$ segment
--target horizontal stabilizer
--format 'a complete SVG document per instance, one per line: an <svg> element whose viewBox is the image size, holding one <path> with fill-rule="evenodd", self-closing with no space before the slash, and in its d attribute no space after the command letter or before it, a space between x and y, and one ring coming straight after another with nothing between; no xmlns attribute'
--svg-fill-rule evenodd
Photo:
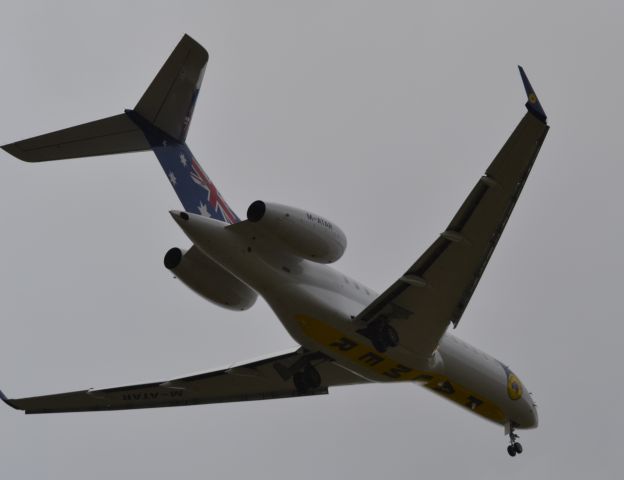
<svg viewBox="0 0 624 480"><path fill-rule="evenodd" d="M2 146L4 150L21 160L29 162L36 162L139 151L152 149L140 128L128 117L124 113L35 137Z"/></svg>
<svg viewBox="0 0 624 480"><path fill-rule="evenodd" d="M4 394L0 389L0 400L1 400L9 406L15 409L17 409L17 408Z"/></svg>

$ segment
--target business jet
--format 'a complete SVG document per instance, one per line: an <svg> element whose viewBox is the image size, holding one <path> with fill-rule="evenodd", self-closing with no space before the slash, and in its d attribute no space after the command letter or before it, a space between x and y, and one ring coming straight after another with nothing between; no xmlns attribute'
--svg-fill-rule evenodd
<svg viewBox="0 0 624 480"><path fill-rule="evenodd" d="M545 113L522 67L519 71L528 97L527 112L443 232L420 257L380 295L330 266L342 256L347 244L344 232L330 220L307 210L262 200L252 202L243 221L236 215L199 164L185 142L208 57L207 50L185 34L134 108L124 113L2 146L3 150L23 161L33 162L151 150L155 154L184 208L169 212L192 243L188 249L173 247L164 255L164 266L189 288L220 307L242 311L251 308L261 295L299 346L286 353L218 371L150 383L113 388L93 389L11 400L0 392L3 402L28 414L134 409L270 399L327 394L331 387L378 382L415 382L483 418L503 426L509 441L507 451L512 457L523 452L516 430L536 428L539 419L531 394L507 365L451 334L448 327L458 325L508 221L548 131Z"/></svg>

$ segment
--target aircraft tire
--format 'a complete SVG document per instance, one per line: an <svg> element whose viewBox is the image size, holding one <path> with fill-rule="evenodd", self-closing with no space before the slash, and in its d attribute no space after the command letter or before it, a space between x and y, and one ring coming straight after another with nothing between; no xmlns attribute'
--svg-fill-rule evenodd
<svg viewBox="0 0 624 480"><path fill-rule="evenodd" d="M514 446L514 449L517 454L521 454L523 452L523 448L521 444L516 442L513 446Z"/></svg>
<svg viewBox="0 0 624 480"><path fill-rule="evenodd" d="M384 343L390 347L394 347L398 346L399 342L399 336L397 331L393 327L389 325L385 325L381 330L381 334L383 338Z"/></svg>
<svg viewBox="0 0 624 480"><path fill-rule="evenodd" d="M308 389L314 390L320 387L322 380L320 375L317 369L312 366L307 366L303 371L303 375L305 383Z"/></svg>
<svg viewBox="0 0 624 480"><path fill-rule="evenodd" d="M301 394L305 394L308 390L308 388L305 377L303 373L304 372L296 372L293 376L293 380L296 390Z"/></svg>
<svg viewBox="0 0 624 480"><path fill-rule="evenodd" d="M514 457L517 453L515 449L514 445L509 445L507 448L507 450L508 454L512 457Z"/></svg>
<svg viewBox="0 0 624 480"><path fill-rule="evenodd" d="M371 339L373 346L379 353L383 353L387 351L387 346L386 344L380 336L376 336Z"/></svg>

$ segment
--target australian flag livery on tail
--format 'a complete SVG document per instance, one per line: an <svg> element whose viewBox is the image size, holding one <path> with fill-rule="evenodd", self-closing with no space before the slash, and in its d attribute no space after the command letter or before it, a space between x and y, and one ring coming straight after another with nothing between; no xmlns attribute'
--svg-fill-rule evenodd
<svg viewBox="0 0 624 480"><path fill-rule="evenodd" d="M180 142L155 128L139 116L135 111L126 110L126 114L141 128L144 134L186 211L203 215L232 224L239 222L239 219L224 200L216 187L201 167L186 144Z"/></svg>
<svg viewBox="0 0 624 480"><path fill-rule="evenodd" d="M185 142L188 130L208 59L208 52L189 36L185 35L171 54L135 107L120 114L3 146L5 150L24 161L35 162L139 151L153 150L182 204L188 212L204 215L231 224L239 222L239 218L231 209L198 163Z"/></svg>
<svg viewBox="0 0 624 480"><path fill-rule="evenodd" d="M175 49L137 105L134 110L125 110L126 114L143 132L185 209L189 212L197 213L232 224L240 221L221 196L217 189L198 163L185 142L208 59L208 53L203 47L186 35Z"/></svg>

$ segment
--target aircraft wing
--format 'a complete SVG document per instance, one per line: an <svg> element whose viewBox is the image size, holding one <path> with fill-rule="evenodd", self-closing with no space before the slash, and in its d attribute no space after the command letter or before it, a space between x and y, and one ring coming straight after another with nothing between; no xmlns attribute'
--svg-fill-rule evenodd
<svg viewBox="0 0 624 480"><path fill-rule="evenodd" d="M315 365L322 378L322 384L318 389L303 393L298 392L291 379L284 380L278 372L287 370L301 360L304 352L300 349L295 351L223 370L215 371L167 381L113 388L87 390L17 399L9 399L0 391L0 399L15 409L24 410L26 414L135 409L272 399L310 395L327 394L329 387L352 384L367 383L366 380L329 361L323 361Z"/></svg>
<svg viewBox="0 0 624 480"><path fill-rule="evenodd" d="M446 229L425 252L405 273L358 316L356 320L366 326L377 320L388 321L398 333L400 345L425 357L433 352L449 324L457 325L484 271L510 216L549 129L544 111L521 66L520 71L528 98L526 105L528 110L507 141L466 199Z"/></svg>

